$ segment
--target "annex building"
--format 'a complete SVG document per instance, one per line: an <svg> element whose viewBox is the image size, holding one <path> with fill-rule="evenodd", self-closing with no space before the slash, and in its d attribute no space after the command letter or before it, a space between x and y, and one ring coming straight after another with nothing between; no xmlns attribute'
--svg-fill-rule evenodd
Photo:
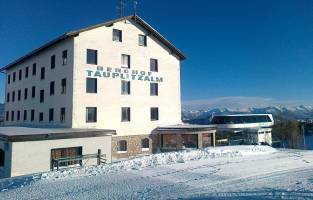
<svg viewBox="0 0 313 200"><path fill-rule="evenodd" d="M211 120L211 124L216 126L217 130L216 135L216 145L238 145L243 144L266 145L272 145L272 127L274 124L274 120L272 114L239 114L235 115L217 115L213 116Z"/></svg>
<svg viewBox="0 0 313 200"><path fill-rule="evenodd" d="M180 62L186 58L184 54L141 18L136 15L132 15L67 33L53 40L2 68L1 72L6 73L6 96L4 125L10 127L29 127L42 129L43 135L46 133L45 128L62 129L67 129L64 134L71 133L67 138L61 137L62 140L74 138L77 129L84 130L89 137L94 137L89 133L97 130L102 130L102 136L110 137L110 151L102 148L105 154L115 160L172 149L197 148L214 144L214 138L215 128L211 126L188 126L182 125L181 116L180 77ZM77 152L73 155L86 154L83 146L90 142L82 137L82 131L80 131L80 143L65 142L61 145L55 144L59 148L70 148L78 146L83 148L67 152ZM45 154L51 159L62 156L60 154ZM13 137L14 133L1 132L7 138ZM28 138L33 138L31 131L27 131ZM54 138L45 142L54 141L62 141ZM50 152L55 147L48 144ZM7 143L6 139L1 141Z"/></svg>

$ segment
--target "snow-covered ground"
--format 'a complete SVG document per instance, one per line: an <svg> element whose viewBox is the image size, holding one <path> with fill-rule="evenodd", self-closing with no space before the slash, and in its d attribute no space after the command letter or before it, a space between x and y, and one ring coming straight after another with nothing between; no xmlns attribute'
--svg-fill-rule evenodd
<svg viewBox="0 0 313 200"><path fill-rule="evenodd" d="M52 172L4 180L0 181L0 199L119 199L313 199L313 151L289 150L278 150L265 146L229 146L223 147L210 148L203 150L193 150L181 152L158 154L107 165L66 170L61 172Z"/></svg>

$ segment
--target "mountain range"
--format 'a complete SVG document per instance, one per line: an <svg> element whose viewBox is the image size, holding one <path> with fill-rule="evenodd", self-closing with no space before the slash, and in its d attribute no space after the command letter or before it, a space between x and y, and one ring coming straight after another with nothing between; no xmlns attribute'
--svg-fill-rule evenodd
<svg viewBox="0 0 313 200"><path fill-rule="evenodd" d="M270 106L262 108L257 108L253 107L245 109L239 109L219 108L195 110L189 110L183 109L182 112L183 121L189 123L204 124L208 124L212 115L215 114L265 114L263 113L273 114L274 119L281 118L289 120L298 120L313 119L313 107L311 106L299 105L301 106L290 107L274 106Z"/></svg>

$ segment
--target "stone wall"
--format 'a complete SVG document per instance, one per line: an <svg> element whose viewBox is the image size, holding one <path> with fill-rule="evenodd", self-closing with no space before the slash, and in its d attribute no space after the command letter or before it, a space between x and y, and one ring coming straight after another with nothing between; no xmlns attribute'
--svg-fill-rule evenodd
<svg viewBox="0 0 313 200"><path fill-rule="evenodd" d="M132 135L130 136L120 136L112 137L112 160L115 161L122 160L128 158L144 155L147 155L152 154L152 140L150 136L148 135ZM118 142L122 140L126 140L127 144L127 151L125 152L119 152L118 149ZM143 150L141 146L141 140L147 138L149 139L149 149L147 150Z"/></svg>

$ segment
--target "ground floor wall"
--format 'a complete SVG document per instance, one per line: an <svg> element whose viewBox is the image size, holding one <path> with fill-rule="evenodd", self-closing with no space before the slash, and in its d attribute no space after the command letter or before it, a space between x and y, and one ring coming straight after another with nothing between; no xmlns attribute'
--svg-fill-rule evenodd
<svg viewBox="0 0 313 200"><path fill-rule="evenodd" d="M154 138L150 135L132 135L128 136L113 136L112 139L112 161L116 161L125 159L133 157L152 154L153 152L153 147Z"/></svg>
<svg viewBox="0 0 313 200"><path fill-rule="evenodd" d="M96 154L99 148L103 154L107 154L106 155L107 162L111 162L111 136L101 136L103 137L81 138L66 139L50 140L36 141L16 142L12 143L11 158L11 169L10 176L16 176L28 174L41 172L50 171L51 167L51 150L54 149L60 148L81 147L83 155L88 154ZM91 159L89 160L84 160L82 165L92 165L97 164L97 159Z"/></svg>

